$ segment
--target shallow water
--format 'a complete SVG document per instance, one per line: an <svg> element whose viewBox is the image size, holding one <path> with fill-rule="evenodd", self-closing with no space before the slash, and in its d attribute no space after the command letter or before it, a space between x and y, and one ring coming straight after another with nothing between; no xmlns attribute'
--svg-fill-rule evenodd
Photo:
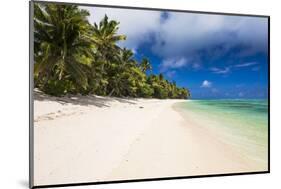
<svg viewBox="0 0 281 189"><path fill-rule="evenodd" d="M201 125L208 129L212 130L220 140L231 145L240 152L240 154L257 162L257 163L267 165L268 157L268 100L231 100L192 100L182 103L178 103L177 108L182 111L183 116L192 121Z"/></svg>

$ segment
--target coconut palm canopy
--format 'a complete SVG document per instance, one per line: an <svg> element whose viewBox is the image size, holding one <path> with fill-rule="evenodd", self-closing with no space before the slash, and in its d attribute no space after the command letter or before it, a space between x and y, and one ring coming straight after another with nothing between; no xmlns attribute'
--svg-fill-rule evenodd
<svg viewBox="0 0 281 189"><path fill-rule="evenodd" d="M90 23L88 19L91 16L89 11L75 5L45 4L35 3L34 12L34 55L35 59L34 68L34 77L35 87L50 95L59 96L69 94L89 94L125 97L162 98L190 98L190 91L186 88L177 86L175 81L171 82L164 78L163 74L153 74L150 59L144 56L140 60L135 58L134 50L120 46L118 42L127 40L125 34L120 34L119 30L120 24L118 20L112 20L105 14L103 18L97 23Z"/></svg>

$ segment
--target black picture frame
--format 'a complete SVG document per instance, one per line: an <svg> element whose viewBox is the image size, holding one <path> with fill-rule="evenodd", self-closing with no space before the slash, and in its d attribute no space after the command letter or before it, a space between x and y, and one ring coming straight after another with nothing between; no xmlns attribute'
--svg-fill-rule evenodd
<svg viewBox="0 0 281 189"><path fill-rule="evenodd" d="M270 15L247 14L235 13L215 12L199 11L189 10L167 9L157 8L141 7L109 5L96 4L78 3L65 2L47 1L35 1L31 0L29 3L29 188L40 188L63 187L73 186L94 185L103 184L124 183L135 182L154 181L169 180L182 179L199 178L214 177L231 176L244 175L265 174L270 173ZM33 180L34 173L33 166L33 159L34 155L33 146L33 116L34 112L33 89L33 65L34 61L33 54L34 50L33 45L34 38L33 40L33 3L58 4L68 4L82 6L94 7L128 9L140 10L163 11L179 12L188 13L202 14L219 15L242 16L253 17L259 17L268 19L268 55L268 105L268 170L264 171L250 172L232 173L216 174L203 175L189 176L167 177L156 178L138 179L121 180L107 181L93 182L71 183L67 183L44 185L34 185Z"/></svg>

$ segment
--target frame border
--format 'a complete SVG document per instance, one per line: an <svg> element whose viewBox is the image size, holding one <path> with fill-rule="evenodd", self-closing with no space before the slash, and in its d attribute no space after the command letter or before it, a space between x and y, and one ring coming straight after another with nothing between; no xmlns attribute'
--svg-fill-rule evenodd
<svg viewBox="0 0 281 189"><path fill-rule="evenodd" d="M34 59L34 34L33 36L34 30L34 23L33 19L34 13L34 1L32 0L30 1L29 2L29 188L33 188L34 184L34 109L33 90L34 86L33 85L34 77L33 73L34 73L33 69Z"/></svg>
<svg viewBox="0 0 281 189"><path fill-rule="evenodd" d="M59 187L80 186L91 185L110 184L123 183L140 182L151 181L174 180L196 178L220 177L227 176L252 175L262 174L266 174L270 173L270 108L270 15L248 14L218 12L198 11L190 10L170 9L160 8L138 7L129 6L109 5L96 4L80 3L62 2L52 1L30 0L29 3L29 188L33 189L38 188L48 188ZM200 14L218 15L231 16L239 16L254 17L267 18L268 24L268 52L267 50L268 58L267 57L268 65L268 103L268 166L266 171L245 172L235 173L212 174L206 175L179 176L171 177L150 178L138 179L119 180L107 181L92 182L70 183L59 184L41 185L34 185L34 139L34 120L34 114L33 85L34 80L33 76L34 52L34 38L33 34L34 30L33 18L34 12L34 3L53 4L68 4L82 6L108 8L131 9L137 10L156 11L163 11L178 12Z"/></svg>

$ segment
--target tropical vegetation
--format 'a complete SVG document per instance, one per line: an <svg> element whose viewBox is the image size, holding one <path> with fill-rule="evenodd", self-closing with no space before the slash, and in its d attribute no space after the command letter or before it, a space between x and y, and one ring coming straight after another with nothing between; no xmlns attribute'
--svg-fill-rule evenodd
<svg viewBox="0 0 281 189"><path fill-rule="evenodd" d="M171 82L164 78L163 74L152 74L152 68L149 58L144 58L140 61L136 60L132 49L123 48L118 45L118 42L126 40L126 36L118 34L119 24L116 20L111 20L106 16L98 23L91 25L88 20L89 12L73 5L45 4L35 3L34 10L34 83L35 87L47 94L55 96L62 96L68 94L81 94L83 95L92 94L104 96L129 97L158 98L162 99L169 98L189 98L190 94L188 88L178 87L175 82Z"/></svg>

